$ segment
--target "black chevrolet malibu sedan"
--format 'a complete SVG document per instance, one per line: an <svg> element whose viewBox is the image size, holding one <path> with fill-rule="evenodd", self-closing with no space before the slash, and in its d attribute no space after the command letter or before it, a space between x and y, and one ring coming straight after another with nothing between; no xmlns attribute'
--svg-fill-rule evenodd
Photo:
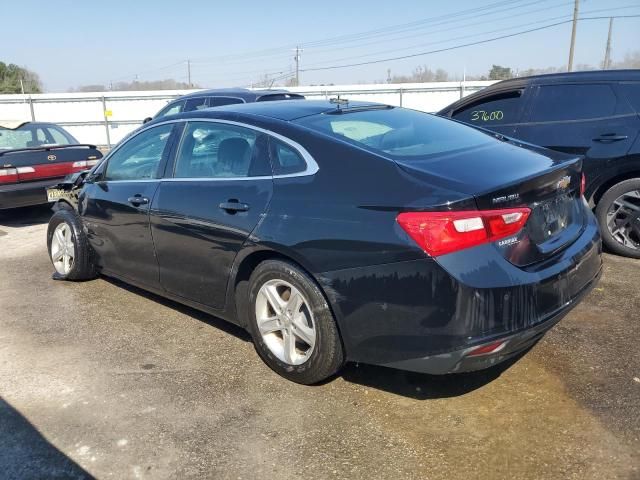
<svg viewBox="0 0 640 480"><path fill-rule="evenodd" d="M437 374L486 368L524 351L565 315L597 283L601 270L601 244L596 222L582 195L580 158L510 141L449 120L403 108L339 101L272 102L236 105L154 120L116 148L85 176L71 179L58 187L66 192L49 224L47 242L56 277L71 280L92 278L100 272L234 322L250 331L259 354L272 369L292 381L308 384L330 377L348 360Z"/></svg>

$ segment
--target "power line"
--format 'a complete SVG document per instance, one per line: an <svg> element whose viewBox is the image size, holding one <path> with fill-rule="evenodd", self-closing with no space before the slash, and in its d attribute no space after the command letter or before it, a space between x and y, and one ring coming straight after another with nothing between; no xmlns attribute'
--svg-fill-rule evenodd
<svg viewBox="0 0 640 480"><path fill-rule="evenodd" d="M572 22L572 20L566 20L548 25L509 34L482 40L440 49L406 55L349 64L339 65L324 67L301 69L301 72L306 72L337 69L374 64L423 56L431 54L438 53L491 42L507 38L518 36L537 31L543 30ZM614 16L586 17L580 18L577 20L593 20L615 18L635 18L640 17L640 15L626 15L622 16Z"/></svg>
<svg viewBox="0 0 640 480"><path fill-rule="evenodd" d="M382 39L350 46L344 45L338 48L334 48L321 50L312 50L312 53L320 53L357 48L383 43L388 43L401 40L418 37L423 37L426 35L431 35L469 27L479 25L485 25L488 21L484 20L477 22L469 23L437 30L430 30L426 32L422 32L391 39ZM524 16L531 14L562 7L574 3L571 1L552 6L526 11L515 14L511 14L507 16L496 18L491 18L492 22Z"/></svg>
<svg viewBox="0 0 640 480"><path fill-rule="evenodd" d="M502 1L473 9L468 9L419 20L408 23L389 26L367 31L330 37L324 39L306 42L297 45L292 44L255 51L243 52L214 57L206 57L208 61L199 63L208 63L226 59L236 59L246 57L266 56L270 53L275 52L279 54L284 50L291 50L297 47L308 48L337 44L342 44L350 39L362 39L369 36L385 34L393 34L394 30L404 31L402 29L421 27L436 21L463 16L472 16L474 17L500 13L505 10L484 13L477 15L478 13L508 5L520 3L528 0L509 0L507 1ZM512 7L509 9L520 8L533 4L537 4L550 0L537 0L526 4Z"/></svg>
<svg viewBox="0 0 640 480"><path fill-rule="evenodd" d="M403 50L418 48L445 43L456 40L475 37L522 27L564 19L570 15L566 14L558 16L551 17L523 24L513 25L507 27L465 35L445 39L437 41L408 46L402 46ZM361 55L346 57L313 63L311 66L315 66L358 58L370 57L397 51L398 48L388 50L380 51L370 54ZM619 8L584 11L583 14L592 13L596 13L605 11L609 12L629 8L628 6ZM443 31L457 30L457 28L447 28L449 29L431 32L434 33L439 33ZM563 5L573 4L573 0L564 4ZM518 17L523 15L512 15L512 17ZM640 6L632 6L636 8L640 8ZM475 24L470 24L465 26L477 25ZM486 22L479 22L483 24Z"/></svg>

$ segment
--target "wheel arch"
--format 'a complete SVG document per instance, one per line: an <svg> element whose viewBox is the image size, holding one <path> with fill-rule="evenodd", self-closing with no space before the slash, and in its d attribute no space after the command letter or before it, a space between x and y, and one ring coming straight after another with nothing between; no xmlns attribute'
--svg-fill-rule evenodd
<svg viewBox="0 0 640 480"><path fill-rule="evenodd" d="M245 328L248 324L248 284L251 274L258 265L267 260L282 260L293 264L302 270L313 279L326 301L335 319L339 334L344 347L344 338L341 331L339 314L336 303L331 300L330 287L323 281L321 276L314 274L310 265L293 252L284 251L266 246L256 246L246 249L238 255L232 269L227 290L227 305L232 307L237 324Z"/></svg>
<svg viewBox="0 0 640 480"><path fill-rule="evenodd" d="M52 209L55 213L55 211L64 210L70 210L74 211L75 209L72 204L68 201L64 199L59 199L52 207Z"/></svg>
<svg viewBox="0 0 640 480"><path fill-rule="evenodd" d="M596 206L604 194L612 187L621 182L635 178L640 178L640 169L634 169L620 172L613 176L608 178L600 183L595 189L588 199L589 203L594 207Z"/></svg>

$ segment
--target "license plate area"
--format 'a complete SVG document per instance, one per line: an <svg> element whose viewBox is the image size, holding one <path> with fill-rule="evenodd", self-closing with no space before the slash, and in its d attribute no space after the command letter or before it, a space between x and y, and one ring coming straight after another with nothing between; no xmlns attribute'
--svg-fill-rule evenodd
<svg viewBox="0 0 640 480"><path fill-rule="evenodd" d="M561 195L538 205L533 209L528 223L529 237L535 244L540 245L560 235L569 227L577 223L579 213L575 193Z"/></svg>
<svg viewBox="0 0 640 480"><path fill-rule="evenodd" d="M50 188L52 189L47 189L47 201L50 202L55 202L61 198L65 195L66 191L62 189L56 189Z"/></svg>

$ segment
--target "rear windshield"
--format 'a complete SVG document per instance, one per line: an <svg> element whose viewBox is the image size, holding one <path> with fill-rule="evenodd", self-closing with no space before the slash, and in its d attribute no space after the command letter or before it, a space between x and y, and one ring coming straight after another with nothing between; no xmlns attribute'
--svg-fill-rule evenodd
<svg viewBox="0 0 640 480"><path fill-rule="evenodd" d="M51 125L37 125L27 124L15 129L8 129L0 128L0 150L19 149L45 146L62 145L67 145L76 143L72 137L61 129Z"/></svg>
<svg viewBox="0 0 640 480"><path fill-rule="evenodd" d="M386 108L337 113L321 114L298 119L297 123L312 129L389 156L402 158L403 160L420 159L436 154L446 153L480 146L492 142L491 136L453 121L422 112L399 108Z"/></svg>

